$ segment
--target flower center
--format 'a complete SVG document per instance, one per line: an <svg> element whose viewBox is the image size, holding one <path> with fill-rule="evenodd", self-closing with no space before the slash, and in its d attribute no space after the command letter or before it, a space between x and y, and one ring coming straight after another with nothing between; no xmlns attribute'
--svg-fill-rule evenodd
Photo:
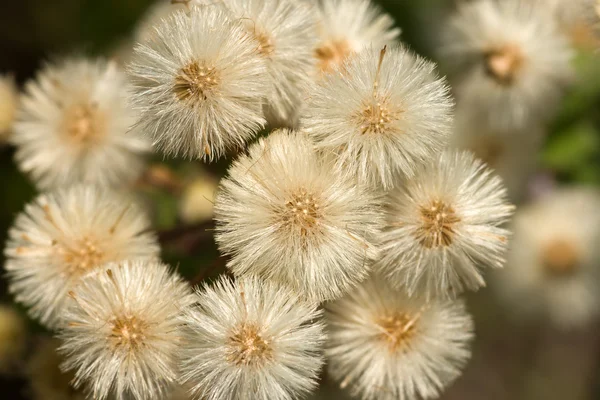
<svg viewBox="0 0 600 400"><path fill-rule="evenodd" d="M255 365L264 362L272 357L272 348L268 340L262 337L257 326L253 324L243 323L235 329L233 333L229 338L229 343L230 351L228 357L229 361L237 365Z"/></svg>
<svg viewBox="0 0 600 400"><path fill-rule="evenodd" d="M453 241L455 234L455 226L460 220L452 207L438 200L434 200L429 207L422 207L420 210L422 223L418 231L418 238L422 246L429 248L434 248L444 246L449 246Z"/></svg>
<svg viewBox="0 0 600 400"><path fill-rule="evenodd" d="M408 346L409 342L416 332L416 322L418 321L418 317L403 313L396 313L389 316L385 316L377 320L377 325L382 329L381 338L388 343L389 346L392 351L396 351L404 349Z"/></svg>
<svg viewBox="0 0 600 400"><path fill-rule="evenodd" d="M580 257L579 252L576 247L572 242L562 239L557 239L547 244L544 249L542 255L542 263L546 271L553 276L567 276L576 272L580 264Z"/></svg>
<svg viewBox="0 0 600 400"><path fill-rule="evenodd" d="M97 105L91 104L77 104L68 108L65 113L65 127L68 138L76 143L87 144L91 142L96 141L105 134L102 115L98 112Z"/></svg>
<svg viewBox="0 0 600 400"><path fill-rule="evenodd" d="M124 316L115 318L110 322L111 326L110 339L115 347L120 347L122 346L131 349L139 347L143 342L145 338L144 333L146 326L147 325L134 316Z"/></svg>
<svg viewBox="0 0 600 400"><path fill-rule="evenodd" d="M315 49L315 55L318 61L318 66L321 72L326 73L332 71L335 67L340 65L345 61L348 56L352 54L352 50L348 41L343 39L338 40L331 40L322 44L321 46Z"/></svg>
<svg viewBox="0 0 600 400"><path fill-rule="evenodd" d="M274 52L275 48L274 44L270 36L265 33L261 31L257 31L259 32L254 32L254 36L257 41L259 45L258 50L261 55L268 57Z"/></svg>
<svg viewBox="0 0 600 400"><path fill-rule="evenodd" d="M357 114L356 119L359 124L361 133L364 134L377 134L379 135L384 134L390 131L390 126L397 118L396 113L388 107L387 101L374 101Z"/></svg>
<svg viewBox="0 0 600 400"><path fill-rule="evenodd" d="M59 252L62 256L68 270L71 275L79 275L86 272L105 261L105 253L97 246L96 241L89 237L84 236L84 238L76 242L76 245L71 248L65 247L60 247Z"/></svg>
<svg viewBox="0 0 600 400"><path fill-rule="evenodd" d="M286 207L283 218L285 224L287 224L300 227L302 235L306 235L310 229L316 226L321 215L315 196L303 188L301 190L293 194L292 195L290 200L286 203Z"/></svg>
<svg viewBox="0 0 600 400"><path fill-rule="evenodd" d="M178 74L175 79L174 90L177 97L183 101L191 99L194 100L206 100L208 96L214 93L220 82L220 78L218 73L214 66L208 66L194 61L179 70Z"/></svg>
<svg viewBox="0 0 600 400"><path fill-rule="evenodd" d="M485 66L487 74L491 77L498 83L502 85L508 85L512 84L516 76L523 66L525 60L520 48L514 45L508 45L485 52Z"/></svg>

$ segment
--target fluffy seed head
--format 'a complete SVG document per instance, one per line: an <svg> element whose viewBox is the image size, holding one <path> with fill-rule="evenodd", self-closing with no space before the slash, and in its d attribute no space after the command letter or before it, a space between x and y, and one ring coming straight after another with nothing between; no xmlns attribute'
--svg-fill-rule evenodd
<svg viewBox="0 0 600 400"><path fill-rule="evenodd" d="M512 313L522 317L547 317L553 324L566 328L585 325L595 316L600 315L600 298L598 284L600 280L600 217L597 211L600 206L600 192L588 188L574 187L555 191L529 205L519 208L511 225L513 232L506 268L498 273L493 281L498 293L510 308Z"/></svg>
<svg viewBox="0 0 600 400"><path fill-rule="evenodd" d="M318 149L336 159L336 169L356 174L360 182L389 189L393 187L401 176L412 176L417 166L441 150L450 132L452 103L444 80L436 77L433 64L411 54L401 47L393 47L386 50L375 49L365 50L345 64L344 70L329 74L317 83L313 90L301 124L315 142Z"/></svg>
<svg viewBox="0 0 600 400"><path fill-rule="evenodd" d="M137 260L105 264L105 270L84 279L70 294L70 303L63 315L64 324L60 336L64 341L60 351L65 355L64 369L75 371L74 386L79 387L85 383L87 389L94 398L102 400L110 396L119 400L132 398L137 400L163 399L167 390L177 377L177 366L183 331L182 313L194 301L189 286L179 277L171 272L165 265L152 261Z"/></svg>
<svg viewBox="0 0 600 400"><path fill-rule="evenodd" d="M415 179L406 182L404 186L391 193L388 200L387 226L382 236L382 258L380 262L381 270L396 287L406 289L410 295L423 295L428 298L439 297L453 297L466 289L476 290L485 284L481 274L481 267L502 267L507 243L508 231L500 227L512 213L514 207L507 203L505 190L500 179L469 153L445 151L432 164L425 166L416 174Z"/></svg>
<svg viewBox="0 0 600 400"><path fill-rule="evenodd" d="M289 119L293 116L303 97L302 90L309 82L311 74L315 67L315 60L312 53L317 39L315 25L316 18L312 7L302 1L286 0L225 0L224 4L230 9L235 17L244 23L247 34L253 40L260 55L266 62L270 85L270 89L267 96L267 114L271 114L280 119Z"/></svg>
<svg viewBox="0 0 600 400"><path fill-rule="evenodd" d="M88 186L75 186L40 196L25 208L24 212L19 215L10 231L5 253L7 260L5 268L8 273L11 292L15 294L15 299L29 308L30 315L49 327L56 326L69 292L81 278L89 274L106 262L140 258L156 258L159 251L154 235L148 232L149 223L144 214L125 197L109 191Z"/></svg>
<svg viewBox="0 0 600 400"><path fill-rule="evenodd" d="M223 180L215 201L216 239L220 249L232 257L228 265L235 275L256 274L289 286L310 298L319 301L339 297L367 276L371 262L377 255L375 241L382 223L377 199L374 194L347 178L338 175L327 162L316 154L309 139L302 132L294 133L285 130L276 132L251 147L248 156L241 156L229 170L229 176Z"/></svg>
<svg viewBox="0 0 600 400"><path fill-rule="evenodd" d="M348 57L370 47L379 49L386 45L394 44L400 34L400 29L394 26L394 22L392 18L369 0L327 0L319 2L318 13L318 26L319 40L314 52L317 59L317 65L321 72L329 72L336 68L341 66Z"/></svg>
<svg viewBox="0 0 600 400"><path fill-rule="evenodd" d="M19 168L30 176L40 189L49 189L81 182L114 186L130 182L139 176L144 164L141 156L150 149L149 143L138 135L138 131L130 129L136 118L127 103L127 84L125 75L115 63L88 59L65 59L57 63L45 66L35 79L27 83L11 142L17 147L16 158Z"/></svg>
<svg viewBox="0 0 600 400"><path fill-rule="evenodd" d="M270 89L265 60L259 54L254 39L247 35L243 19L235 19L224 7L215 5L191 7L189 12L179 10L160 22L153 33L137 46L130 71L134 84L133 104L140 112L139 127L151 137L155 146L168 155L180 155L187 158L217 159L227 151L240 148L264 126L265 121L262 115L263 99Z"/></svg>
<svg viewBox="0 0 600 400"><path fill-rule="evenodd" d="M344 297L326 306L326 319L328 330L328 339L325 352L328 362L329 374L353 395L365 400L407 400L419 398L428 399L437 398L442 390L457 378L470 356L469 344L473 336L473 323L462 301L436 301L428 302L410 297L393 289L381 278L375 276Z"/></svg>
<svg viewBox="0 0 600 400"><path fill-rule="evenodd" d="M189 336L183 354L182 377L191 387L195 397L210 400L290 400L306 394L316 387L318 374L322 364L321 346L324 340L323 326L319 319L321 313L314 305L306 303L293 293L276 285L253 278L238 279L235 283L223 277L213 287L205 287L197 292L197 307L191 309L186 319L189 330Z"/></svg>
<svg viewBox="0 0 600 400"><path fill-rule="evenodd" d="M12 76L0 75L0 144L3 144L9 137L12 132L13 125L17 111L19 100L18 90Z"/></svg>
<svg viewBox="0 0 600 400"><path fill-rule="evenodd" d="M479 0L460 4L455 14L450 20L444 36L445 41L440 53L451 68L459 104L463 102L476 115L484 115L487 123L495 129L511 130L521 128L544 121L553 114L562 96L562 92L572 75L570 64L572 53L567 38L563 36L545 2L514 0Z"/></svg>

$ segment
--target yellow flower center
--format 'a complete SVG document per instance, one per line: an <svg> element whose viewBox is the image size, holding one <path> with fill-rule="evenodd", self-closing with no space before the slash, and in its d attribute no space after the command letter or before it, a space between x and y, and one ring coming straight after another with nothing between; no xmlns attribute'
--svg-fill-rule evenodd
<svg viewBox="0 0 600 400"><path fill-rule="evenodd" d="M381 329L381 339L385 341L389 346L391 351L395 352L400 350L404 350L408 346L410 341L414 336L416 332L416 324L418 321L418 316L412 316L406 313L396 313L379 318L376 323Z"/></svg>
<svg viewBox="0 0 600 400"><path fill-rule="evenodd" d="M420 208L421 220L421 225L417 233L418 238L422 246L429 248L433 248L451 245L454 239L456 226L461 220L456 214L452 207L439 200L434 200L429 206L425 206Z"/></svg>
<svg viewBox="0 0 600 400"><path fill-rule="evenodd" d="M256 365L272 358L272 348L268 340L261 335L259 329L255 324L243 323L234 330L229 338L229 351L228 360L236 365Z"/></svg>
<svg viewBox="0 0 600 400"><path fill-rule="evenodd" d="M220 82L219 74L214 66L210 66L194 61L180 69L178 75L176 76L173 90L178 98L183 101L190 100L194 100L198 101L205 100L214 93Z"/></svg>
<svg viewBox="0 0 600 400"><path fill-rule="evenodd" d="M485 54L485 66L487 74L495 80L499 84L508 86L513 83L517 75L524 65L525 59L523 54L520 48L514 45L506 45L501 47L487 51Z"/></svg>

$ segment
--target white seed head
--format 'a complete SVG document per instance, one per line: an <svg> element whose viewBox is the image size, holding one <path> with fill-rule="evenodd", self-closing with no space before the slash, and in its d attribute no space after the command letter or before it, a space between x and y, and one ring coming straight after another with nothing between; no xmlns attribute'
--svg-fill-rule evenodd
<svg viewBox="0 0 600 400"><path fill-rule="evenodd" d="M319 70L323 72L329 72L343 65L347 58L366 49L373 48L379 49L386 45L391 45L396 42L400 34L400 29L394 26L394 21L392 17L384 12L370 0L321 0L318 5L318 22L317 26L319 39L314 52Z"/></svg>
<svg viewBox="0 0 600 400"><path fill-rule="evenodd" d="M328 338L325 349L329 374L353 395L364 400L397 400L430 399L439 397L441 391L456 379L470 357L469 345L473 337L473 323L462 300L425 302L421 300L407 297L404 293L395 290L382 278L374 277L361 285L345 297L326 305L326 318Z"/></svg>
<svg viewBox="0 0 600 400"><path fill-rule="evenodd" d="M50 189L82 182L114 186L129 183L138 177L144 165L142 155L150 150L150 144L138 135L138 130L131 130L131 126L135 121L136 115L127 104L127 83L125 74L114 63L101 60L89 60L80 58L64 60L45 66L35 79L27 83L25 89L11 141L17 147L16 158L19 168L30 176L40 189Z"/></svg>
<svg viewBox="0 0 600 400"><path fill-rule="evenodd" d="M378 199L374 193L333 171L330 164L316 154L310 141L303 132L294 133L283 130L274 133L251 147L247 156L240 157L229 170L229 176L223 180L215 202L216 240L221 250L232 257L228 265L235 275L255 274L289 286L311 299L321 301L339 297L367 276L371 263L377 256L375 239L378 235L382 222Z"/></svg>
<svg viewBox="0 0 600 400"><path fill-rule="evenodd" d="M12 132L19 102L19 93L13 77L5 75L0 75L0 146L7 141Z"/></svg>
<svg viewBox="0 0 600 400"><path fill-rule="evenodd" d="M208 286L197 292L197 307L191 309L187 318L189 337L183 352L182 377L192 388L195 398L211 400L289 400L301 397L317 387L317 379L322 363L322 345L325 339L320 319L321 313L314 304L310 304L288 290L271 283L252 278L239 279L235 283L223 277L212 287Z"/></svg>
<svg viewBox="0 0 600 400"><path fill-rule="evenodd" d="M180 155L187 158L217 159L228 151L240 148L264 126L265 121L262 115L263 100L269 90L270 85L264 59L259 55L254 40L247 35L243 20L235 19L225 8L216 5L191 7L189 12L181 10L162 20L153 34L136 47L133 61L129 68L134 87L132 98L133 106L140 111L139 128L151 137L155 146L168 155Z"/></svg>
<svg viewBox="0 0 600 400"><path fill-rule="evenodd" d="M159 248L154 235L149 232L149 222L143 213L126 197L110 191L89 186L74 186L40 196L25 207L25 211L19 214L10 231L5 253L7 259L5 268L8 273L10 291L15 294L15 300L28 307L30 315L48 327L56 327L68 294L82 277L89 274L106 262L140 258L154 258L158 256Z"/></svg>
<svg viewBox="0 0 600 400"><path fill-rule="evenodd" d="M22 361L26 349L28 334L27 324L25 320L14 307L2 304L0 307L0 373L5 374L9 374L13 371L18 370L19 365Z"/></svg>
<svg viewBox="0 0 600 400"><path fill-rule="evenodd" d="M478 0L459 5L455 15L451 18L444 36L444 44L440 52L451 68L458 102L462 103L476 115L485 115L488 124L497 129L509 129L522 128L535 123L543 122L553 115L562 96L563 89L571 79L572 72L570 62L573 53L565 36L561 33L551 12L538 1L508 0Z"/></svg>
<svg viewBox="0 0 600 400"><path fill-rule="evenodd" d="M600 193L595 189L579 187L558 190L518 210L511 225L513 232L505 270L498 272L492 281L500 296L510 308L513 315L533 318L542 316L548 318L557 326L567 328L584 325L600 314L600 293L599 289L600 275L600 224Z"/></svg>
<svg viewBox="0 0 600 400"><path fill-rule="evenodd" d="M358 177L359 182L388 189L392 188L402 176L412 176L419 164L427 160L443 148L451 129L453 103L444 79L438 79L434 71L435 65L411 54L401 47L393 47L384 50L376 49L365 50L348 61L342 71L328 74L314 86L301 124L315 142L318 149L335 158L337 170L350 172Z"/></svg>
<svg viewBox="0 0 600 400"><path fill-rule="evenodd" d="M313 50L317 39L316 34L316 16L313 8L304 2L295 0L223 0L224 5L229 8L238 20L243 22L248 36L255 42L255 46L262 58L266 61L270 85L270 90L267 96L267 114L281 119L288 120L293 117L296 110L302 102L304 95L301 90L310 82L311 71L314 71L316 61L313 56Z"/></svg>
<svg viewBox="0 0 600 400"><path fill-rule="evenodd" d="M475 290L485 285L481 270L486 267L502 268L507 244L508 231L500 227L513 212L514 207L507 202L506 195L501 179L468 152L445 151L429 165L422 168L412 180L406 182L404 186L390 193L387 226L382 236L380 268L392 285L407 290L409 295L422 295L428 298L454 297L466 289Z"/></svg>
<svg viewBox="0 0 600 400"><path fill-rule="evenodd" d="M75 371L74 387L85 387L92 398L102 400L110 397L119 400L130 399L141 400L162 399L178 377L179 353L183 338L183 312L195 301L188 284L166 266L154 261L137 260L106 264L104 270L83 279L70 295L70 304L63 313L64 324L59 336L64 341L59 351L66 357L62 368Z"/></svg>

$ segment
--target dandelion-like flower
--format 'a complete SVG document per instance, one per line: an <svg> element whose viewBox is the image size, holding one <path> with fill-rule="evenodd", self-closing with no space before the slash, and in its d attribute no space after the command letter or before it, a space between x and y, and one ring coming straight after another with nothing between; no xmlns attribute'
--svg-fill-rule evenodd
<svg viewBox="0 0 600 400"><path fill-rule="evenodd" d="M190 385L196 398L212 400L288 400L298 398L316 388L318 375L323 362L322 347L325 337L320 319L321 313L314 304L307 303L295 294L279 286L253 278L233 282L223 277L212 287L206 287L197 292L197 307L191 309L186 319L190 336L183 351L182 376L186 383Z"/></svg>
<svg viewBox="0 0 600 400"><path fill-rule="evenodd" d="M106 270L85 278L70 294L72 304L65 309L63 328L59 334L64 343L59 349L65 358L63 369L75 371L74 386L81 387L85 383L92 397L101 400L110 397L120 400L133 398L137 400L164 399L166 393L178 377L178 358L183 335L183 313L194 300L188 284L159 262L137 260L106 264Z"/></svg>
<svg viewBox="0 0 600 400"><path fill-rule="evenodd" d="M336 298L367 277L371 261L377 257L376 240L382 223L376 195L349 179L340 176L330 169L330 164L316 154L309 139L302 132L294 133L285 130L276 132L251 147L247 156L240 157L229 170L229 177L223 179L215 202L216 240L221 250L232 257L228 265L235 275L255 274L287 285L311 299L321 301Z"/></svg>
<svg viewBox="0 0 600 400"><path fill-rule="evenodd" d="M392 285L407 290L409 295L423 295L427 297L453 297L466 289L476 290L485 284L481 271L484 267L503 267L508 231L500 226L512 214L514 207L507 203L505 190L500 179L480 161L476 159L468 152L457 152L445 151L430 165L422 167L413 180L406 182L404 186L390 194L387 226L382 236L380 270L389 278Z"/></svg>
<svg viewBox="0 0 600 400"><path fill-rule="evenodd" d="M325 348L329 374L354 395L364 400L404 400L437 398L442 390L455 380L470 357L469 345L473 337L473 323L462 300L425 302L421 300L407 297L403 292L396 291L381 278L374 276L345 297L327 305L326 318L328 338Z"/></svg>
<svg viewBox="0 0 600 400"><path fill-rule="evenodd" d="M81 182L114 186L130 182L139 176L144 165L142 155L150 149L149 143L130 128L135 121L136 115L127 104L127 83L125 74L114 63L101 60L67 59L54 64L49 64L38 74L37 78L26 85L11 141L17 146L16 159L20 169L28 174L40 189L49 189Z"/></svg>
<svg viewBox="0 0 600 400"><path fill-rule="evenodd" d="M394 21L391 16L385 13L370 0L324 0L319 2L318 25L319 41L314 51L318 62L319 69L324 72L329 72L336 68L341 66L348 57L360 52L365 49L374 48L382 48L395 42L400 34L400 29L394 26Z"/></svg>
<svg viewBox="0 0 600 400"><path fill-rule="evenodd" d="M0 75L0 145L4 144L12 132L14 122L19 102L18 90L12 76Z"/></svg>
<svg viewBox="0 0 600 400"><path fill-rule="evenodd" d="M600 193L595 189L575 187L564 189L560 189L518 210L511 226L513 232L506 268L498 273L493 281L498 292L510 307L512 313L521 316L539 316L548 317L555 324L561 327L583 326L594 317L600 315L600 294L598 284L600 277L600 215L597 211L600 207Z"/></svg>
<svg viewBox="0 0 600 400"><path fill-rule="evenodd" d="M315 67L316 61L313 56L313 50L317 39L315 26L316 18L313 7L303 1L291 0L224 0L223 3L231 10L235 17L244 23L248 37L253 39L259 54L266 61L269 78L270 88L267 97L267 114L280 119L287 120L292 118L303 97L302 89L310 82L310 76Z"/></svg>
<svg viewBox="0 0 600 400"><path fill-rule="evenodd" d="M270 85L264 59L260 55L254 39L247 35L243 20L235 19L222 6L192 6L189 12L181 10L162 20L154 33L136 47L133 63L129 66L134 86L133 104L140 112L139 127L151 137L155 146L167 154L212 160L223 156L226 151L240 148L264 126L265 122L262 113L263 100L269 91Z"/></svg>
<svg viewBox="0 0 600 400"><path fill-rule="evenodd" d="M473 113L485 115L489 124L498 129L514 129L541 122L552 116L561 98L564 87L569 81L572 73L570 63L572 52L567 39L560 31L551 12L537 1L509 0L478 0L459 5L457 12L450 20L441 53L453 70L458 102L464 102Z"/></svg>
<svg viewBox="0 0 600 400"><path fill-rule="evenodd" d="M9 233L9 238L5 251L7 259L5 266L10 282L10 291L16 295L15 299L29 308L29 314L51 328L56 326L69 292L80 279L106 262L140 258L154 258L158 256L159 248L154 235L149 232L149 222L142 212L123 196L101 189L85 186L76 186L40 196L34 201L25 207L25 211L19 215Z"/></svg>
<svg viewBox="0 0 600 400"><path fill-rule="evenodd" d="M451 129L453 103L449 96L448 89L444 79L437 79L434 70L434 65L400 47L394 47L386 50L366 50L349 60L342 71L326 75L314 87L301 124L315 142L318 149L335 157L337 170L354 172L360 182L391 189L402 175L412 176L417 166L441 150Z"/></svg>

